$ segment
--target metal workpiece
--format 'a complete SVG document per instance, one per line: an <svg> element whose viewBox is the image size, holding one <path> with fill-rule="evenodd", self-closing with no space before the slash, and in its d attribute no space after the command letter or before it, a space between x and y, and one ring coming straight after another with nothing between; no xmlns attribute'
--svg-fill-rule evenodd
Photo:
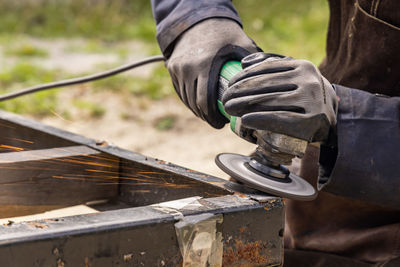
<svg viewBox="0 0 400 267"><path fill-rule="evenodd" d="M85 204L94 209L96 213L31 221L15 222L11 220L0 226L0 266L189 266L195 263L199 266L279 266L283 260L284 205L282 199L257 191L236 183L201 173L161 160L152 158L111 145L103 141L98 141L67 132L0 110L0 148L0 218L27 215L78 204Z"/></svg>
<svg viewBox="0 0 400 267"><path fill-rule="evenodd" d="M215 245L219 250L213 259L220 264L211 266L232 266L236 264L248 264L252 266L273 266L281 264L283 249L283 202L275 199L263 204L245 197L232 195L222 197L196 200L196 205L187 203L186 207L179 206L179 201L168 208L164 204L164 210L155 206L149 206L110 211L94 214L69 217L0 226L0 258L3 266L56 266L62 262L65 266L78 266L86 264L86 266L178 266L188 261L188 255L193 256L193 252L205 251ZM184 229L185 225L187 229L198 230L185 235L176 233L177 229ZM196 266L210 266L199 258ZM180 244L191 245L182 254Z"/></svg>

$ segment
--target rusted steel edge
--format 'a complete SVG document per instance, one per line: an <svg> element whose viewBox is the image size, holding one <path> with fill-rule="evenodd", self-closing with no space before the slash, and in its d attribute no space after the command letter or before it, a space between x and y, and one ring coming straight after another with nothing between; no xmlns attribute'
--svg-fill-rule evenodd
<svg viewBox="0 0 400 267"><path fill-rule="evenodd" d="M284 210L282 200L263 204L253 200L235 195L230 195L221 197L203 199L199 198L193 198L182 205L164 203L156 204L149 206L102 212L86 216L75 216L31 222L10 224L0 227L0 256L8 255L9 251L20 251L22 245L31 249L35 249L38 253L31 254L26 258L17 260L27 262L40 259L51 259L50 253L60 245L64 246L75 240L82 240L77 243L85 253L97 253L95 249L88 249L85 242L93 242L93 238L98 238L100 243L104 241L115 242L117 247L120 238L131 238L122 233L128 233L134 229L139 229L153 225L169 224L171 230L180 222L190 221L189 217L203 216L207 214L216 215L221 215L219 223L224 225L222 229L214 229L222 234L218 242L223 242L224 250L228 258L223 260L229 263L232 259L228 256L248 246L257 248L260 253L258 260L268 261L268 266L275 266L280 264L282 260L281 255L283 248L283 238L279 233L283 227ZM141 244L142 251L147 254L151 261L157 260L162 262L162 258L150 256L150 249L156 249L157 254L159 248L154 248L150 239ZM264 227L250 227L251 232L245 233L248 222L255 224L267 223L269 231L265 232ZM176 241L171 237L176 234L172 230L168 239L171 244L159 244L164 248L174 246ZM268 232L273 233L273 238L269 239L268 243L262 244L262 236ZM60 250L66 255L77 257L75 247L73 255L65 248ZM116 231L121 233L115 241L112 236ZM263 218L264 222L251 220L254 215L259 219ZM234 260L243 260L240 255L235 255ZM83 254L92 260L94 255ZM237 240L230 240L230 235L234 235ZM49 246L54 249L48 251L44 248ZM110 254L109 257L119 257L120 255ZM238 229L243 236L236 236ZM256 260L252 255L248 260ZM176 236L178 243L180 237ZM104 235L110 237L105 239Z"/></svg>
<svg viewBox="0 0 400 267"><path fill-rule="evenodd" d="M104 211L100 213L89 214L90 216L81 215L40 220L36 221L16 223L12 223L5 225L0 225L0 247L5 245L7 246L21 242L25 242L63 236L68 233L68 236L86 233L104 231L129 227L134 227L144 225L155 224L168 221L177 221L186 216L191 216L204 213L225 214L261 208L267 210L265 203L260 203L251 199L228 194L227 196L203 199L206 201L200 201L201 205L196 207L189 205L180 208L160 209L160 205L156 204L140 207L128 208L121 210ZM283 207L283 201L277 201L268 205L268 211ZM44 225L39 232L38 228L31 227L31 222L37 222Z"/></svg>

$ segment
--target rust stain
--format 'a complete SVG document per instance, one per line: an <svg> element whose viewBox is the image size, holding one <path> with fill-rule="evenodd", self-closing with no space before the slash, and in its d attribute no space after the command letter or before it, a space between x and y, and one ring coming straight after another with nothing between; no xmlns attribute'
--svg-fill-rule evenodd
<svg viewBox="0 0 400 267"><path fill-rule="evenodd" d="M219 197L226 196L226 194L220 194L214 193L204 192L204 195L210 197Z"/></svg>
<svg viewBox="0 0 400 267"><path fill-rule="evenodd" d="M236 192L235 191L234 195L244 198L247 198L248 196L244 194Z"/></svg>
<svg viewBox="0 0 400 267"><path fill-rule="evenodd" d="M54 255L58 256L60 252L58 248L54 248L52 252L53 254Z"/></svg>
<svg viewBox="0 0 400 267"><path fill-rule="evenodd" d="M243 225L240 229L240 233L243 233L249 229L248 227L244 226Z"/></svg>
<svg viewBox="0 0 400 267"><path fill-rule="evenodd" d="M48 225L44 224L45 223L35 222L30 222L26 224L28 225L35 228L42 229L48 228Z"/></svg>
<svg viewBox="0 0 400 267"><path fill-rule="evenodd" d="M123 255L123 258L125 262L128 262L132 260L133 258L133 254L131 253L129 254L127 254Z"/></svg>
<svg viewBox="0 0 400 267"><path fill-rule="evenodd" d="M85 267L91 267L91 265L88 257L85 257L84 264L85 262Z"/></svg>
<svg viewBox="0 0 400 267"><path fill-rule="evenodd" d="M60 257L57 261L57 267L65 267L65 263Z"/></svg>
<svg viewBox="0 0 400 267"><path fill-rule="evenodd" d="M8 220L8 222L2 225L5 226L12 226L14 223L14 221Z"/></svg>
<svg viewBox="0 0 400 267"><path fill-rule="evenodd" d="M238 266L242 267L259 266L266 266L269 262L265 255L263 255L263 250L264 252L265 247L262 241L257 241L253 242L245 243L241 240L235 238L233 246L229 246L225 249L223 257L223 266Z"/></svg>
<svg viewBox="0 0 400 267"><path fill-rule="evenodd" d="M96 140L96 145L99 146L104 147L108 146L108 142L104 140Z"/></svg>

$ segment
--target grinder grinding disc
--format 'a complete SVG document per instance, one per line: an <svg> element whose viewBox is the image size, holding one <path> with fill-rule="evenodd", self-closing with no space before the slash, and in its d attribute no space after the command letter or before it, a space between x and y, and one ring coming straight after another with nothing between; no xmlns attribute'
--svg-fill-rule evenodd
<svg viewBox="0 0 400 267"><path fill-rule="evenodd" d="M277 196L297 200L312 200L316 198L317 192L307 181L291 173L285 178L276 178L265 174L248 165L252 158L238 154L226 153L218 154L215 160L217 166L237 180L252 188Z"/></svg>

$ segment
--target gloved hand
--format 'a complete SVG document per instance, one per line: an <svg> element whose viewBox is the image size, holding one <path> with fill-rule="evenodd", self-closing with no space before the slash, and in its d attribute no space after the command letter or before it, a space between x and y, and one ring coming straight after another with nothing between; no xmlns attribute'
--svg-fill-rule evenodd
<svg viewBox="0 0 400 267"><path fill-rule="evenodd" d="M311 62L304 60L298 60L281 56L277 59L275 54L257 53L242 59L243 70L231 79L228 90L224 93L222 101L228 114L241 117L242 125L247 128L259 130L267 130L313 142L323 142L327 140L330 129L336 125L336 118L338 103L338 99L332 85L323 77L319 71ZM263 57L261 63L259 57Z"/></svg>
<svg viewBox="0 0 400 267"><path fill-rule="evenodd" d="M175 89L182 101L198 116L205 120L212 126L216 128L222 128L227 121L220 113L217 108L217 98L219 73L222 66L227 60L239 60L251 53L261 51L255 44L243 31L238 23L230 19L216 18L205 20L195 25L182 34L175 45L172 53L166 62Z"/></svg>

